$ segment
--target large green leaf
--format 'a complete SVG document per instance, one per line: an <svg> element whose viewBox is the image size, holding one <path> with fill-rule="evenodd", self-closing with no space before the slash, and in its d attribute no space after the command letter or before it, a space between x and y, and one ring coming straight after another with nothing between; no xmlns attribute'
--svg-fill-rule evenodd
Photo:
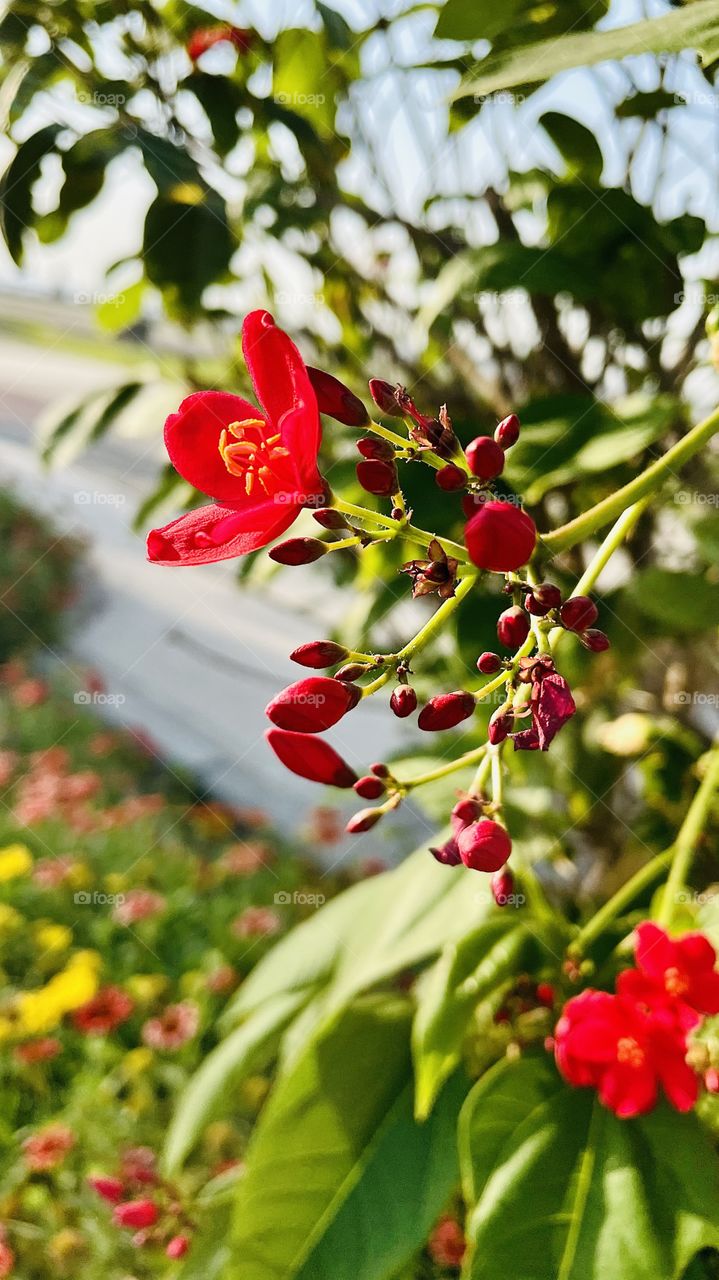
<svg viewBox="0 0 719 1280"><path fill-rule="evenodd" d="M358 1280L377 1280L392 1274L418 1248L450 1192L457 1176L456 1158L450 1151L461 1086L455 1083L432 1125L422 1129L412 1122L407 1006L393 998L369 997L346 1009L309 1047L277 1085L255 1131L237 1201L232 1263L226 1274L234 1280Z"/></svg>
<svg viewBox="0 0 719 1280"><path fill-rule="evenodd" d="M42 161L54 148L60 125L48 125L34 134L20 145L11 163L0 181L0 229L13 260L19 265L22 257L24 232L34 225L35 217L32 201L32 189L39 176Z"/></svg>
<svg viewBox="0 0 719 1280"><path fill-rule="evenodd" d="M540 118L540 122L561 154L571 173L579 175L583 180L592 184L598 183L603 169L603 158L600 146L593 133L578 121L565 114L557 112L546 112Z"/></svg>
<svg viewBox="0 0 719 1280"><path fill-rule="evenodd" d="M148 279L164 291L166 304L173 312L196 308L199 303L204 289L226 273L235 244L228 222L225 204L221 197L211 190L178 183L169 196L159 195L146 214L143 242L143 258Z"/></svg>
<svg viewBox="0 0 719 1280"><path fill-rule="evenodd" d="M673 572L656 567L652 567L636 574L622 593L622 599L635 605L645 617L657 624L663 633L690 634L708 630L719 626L719 593L715 583L700 575L683 572Z"/></svg>
<svg viewBox="0 0 719 1280"><path fill-rule="evenodd" d="M412 1042L416 1085L415 1111L418 1119L424 1119L430 1112L441 1086L459 1062L463 1043L474 1009L523 965L527 954L534 944L534 938L523 924L503 917L487 922L457 942L448 945L431 971L419 985L417 1010L413 1026Z"/></svg>
<svg viewBox="0 0 719 1280"><path fill-rule="evenodd" d="M473 1088L460 1118L460 1154L465 1194L472 1207L468 1224L470 1248L463 1273L465 1280L504 1280L510 1275L530 1280L677 1280L700 1249L719 1246L719 1161L696 1115L680 1115L663 1105L646 1117L622 1121L600 1106L593 1090L572 1090L559 1077L550 1061L530 1058L515 1064L502 1063Z"/></svg>
<svg viewBox="0 0 719 1280"><path fill-rule="evenodd" d="M607 7L607 0L562 0L561 4L537 4L535 0L505 0L501 5L492 0L447 0L440 12L436 29L437 37L463 40L487 39L503 44L525 44L539 35L556 36L566 30L582 30L595 24L603 15Z"/></svg>
<svg viewBox="0 0 719 1280"><path fill-rule="evenodd" d="M142 382L133 381L107 392L93 393L66 411L61 409L59 418L54 408L50 409L40 422L40 428L43 439L42 460L47 464L64 465L73 459L83 450L103 437L117 419L132 403L145 386Z"/></svg>
<svg viewBox="0 0 719 1280"><path fill-rule="evenodd" d="M660 17L600 32L569 33L557 39L542 40L527 47L493 53L465 78L456 93L457 97L474 95L481 97L501 90L544 81L561 71L647 53L676 53L686 49L696 49L705 63L710 63L719 51L719 13L715 0L693 0L695 1ZM474 38L482 36L481 20L474 31Z"/></svg>

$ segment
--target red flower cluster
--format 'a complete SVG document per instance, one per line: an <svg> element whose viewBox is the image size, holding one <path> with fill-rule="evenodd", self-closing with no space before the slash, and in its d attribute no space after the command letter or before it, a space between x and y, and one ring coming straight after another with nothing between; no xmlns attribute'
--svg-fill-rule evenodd
<svg viewBox="0 0 719 1280"><path fill-rule="evenodd" d="M555 1057L561 1074L571 1085L597 1088L601 1103L623 1118L644 1114L655 1106L661 1088L672 1106L682 1112L692 1109L698 1097L700 1080L686 1060L688 1034L699 1024L703 1016L719 1013L719 974L716 970L716 952L706 936L696 932L675 941L654 923L645 923L637 929L635 948L637 967L619 975L615 994L589 989L567 1002L555 1031Z"/></svg>
<svg viewBox="0 0 719 1280"><path fill-rule="evenodd" d="M110 986L100 990L89 1002L74 1011L72 1018L75 1028L85 1035L106 1035L129 1018L134 1010L134 1003L127 993L115 986Z"/></svg>

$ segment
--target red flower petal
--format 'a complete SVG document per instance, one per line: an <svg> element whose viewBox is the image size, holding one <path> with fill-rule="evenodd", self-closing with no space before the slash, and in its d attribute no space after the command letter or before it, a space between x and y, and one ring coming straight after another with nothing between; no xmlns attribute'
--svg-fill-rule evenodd
<svg viewBox="0 0 719 1280"><path fill-rule="evenodd" d="M639 968L648 976L663 982L666 970L675 964L675 946L665 931L652 922L643 922L636 930L635 957Z"/></svg>
<svg viewBox="0 0 719 1280"><path fill-rule="evenodd" d="M308 495L321 494L322 484L317 469L317 456L321 440L321 426L316 397L302 356L287 334L276 326L273 317L266 311L258 310L246 316L242 331L243 353L258 397L272 426L281 432L283 442L295 464L300 488Z"/></svg>
<svg viewBox="0 0 719 1280"><path fill-rule="evenodd" d="M186 398L181 404L177 412L169 416L165 425L165 443L171 462L181 476L200 491L217 500L245 506L247 500L243 478L229 473L219 451L220 435L231 423L263 417L258 409L240 397L220 391L200 391Z"/></svg>
<svg viewBox="0 0 719 1280"><path fill-rule="evenodd" d="M266 731L265 737L280 761L292 772L308 780L344 788L352 787L358 776L329 744L319 737L275 728Z"/></svg>
<svg viewBox="0 0 719 1280"><path fill-rule="evenodd" d="M656 1053L656 1070L664 1090L671 1105L680 1112L687 1112L695 1105L699 1094L699 1079L679 1052L672 1053L668 1048Z"/></svg>
<svg viewBox="0 0 719 1280"><path fill-rule="evenodd" d="M270 499L263 503L243 511L217 504L203 506L176 519L160 529L151 530L147 539L147 554L150 561L167 566L204 564L244 555L261 548L284 532L298 516L298 507L291 504L277 504Z"/></svg>
<svg viewBox="0 0 719 1280"><path fill-rule="evenodd" d="M646 1067L637 1068L623 1063L618 1063L604 1073L599 1089L600 1101L620 1118L628 1118L649 1112L657 1102L657 1084L652 1070Z"/></svg>

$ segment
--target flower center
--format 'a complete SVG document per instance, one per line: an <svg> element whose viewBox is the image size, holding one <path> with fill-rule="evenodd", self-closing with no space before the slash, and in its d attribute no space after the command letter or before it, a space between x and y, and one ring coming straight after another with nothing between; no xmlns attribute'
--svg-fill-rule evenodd
<svg viewBox="0 0 719 1280"><path fill-rule="evenodd" d="M645 1057L644 1052L636 1040L632 1037L624 1037L619 1039L617 1046L617 1060L621 1063L626 1064L635 1068L639 1068L644 1065Z"/></svg>
<svg viewBox="0 0 719 1280"><path fill-rule="evenodd" d="M665 989L672 996L679 997L685 994L689 988L689 984L685 975L682 974L679 969L673 967L667 969L665 973Z"/></svg>
<svg viewBox="0 0 719 1280"><path fill-rule="evenodd" d="M256 488L262 488L269 495L282 479L278 466L282 467L282 460L289 457L289 452L281 443L280 433L270 436L266 436L266 423L261 419L250 419L229 424L228 428L222 430L219 441L219 451L227 471L232 475L244 480L246 496L251 496Z"/></svg>

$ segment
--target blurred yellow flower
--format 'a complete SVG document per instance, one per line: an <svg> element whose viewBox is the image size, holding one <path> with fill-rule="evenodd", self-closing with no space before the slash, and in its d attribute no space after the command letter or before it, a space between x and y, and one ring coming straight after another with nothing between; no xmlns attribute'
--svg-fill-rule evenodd
<svg viewBox="0 0 719 1280"><path fill-rule="evenodd" d="M86 950L75 953L68 961L64 969L59 972L42 988L21 993L16 1000L19 1016L19 1028L23 1034L33 1034L50 1030L60 1022L64 1015L83 1005L95 995L99 984L98 974L100 958L97 952Z"/></svg>
<svg viewBox="0 0 719 1280"><path fill-rule="evenodd" d="M7 904L0 903L0 933L6 932L10 932L20 927L24 923L23 916L15 908Z"/></svg>
<svg viewBox="0 0 719 1280"><path fill-rule="evenodd" d="M72 929L64 925L46 921L39 921L34 928L34 937L39 948L46 952L55 952L65 950L71 946L73 939Z"/></svg>
<svg viewBox="0 0 719 1280"><path fill-rule="evenodd" d="M137 974L130 976L127 980L126 985L130 993L139 1004L146 1005L153 1004L164 992L168 985L168 978L161 974Z"/></svg>
<svg viewBox="0 0 719 1280"><path fill-rule="evenodd" d="M33 859L29 849L24 844L15 843L0 849L0 884L26 874L32 869Z"/></svg>
<svg viewBox="0 0 719 1280"><path fill-rule="evenodd" d="M72 887L80 889L85 888L92 882L92 876L89 868L85 862L77 861L72 864L68 871L66 879L68 884Z"/></svg>
<svg viewBox="0 0 719 1280"><path fill-rule="evenodd" d="M153 1062L154 1054L149 1048L141 1046L128 1052L122 1060L121 1069L124 1075L129 1079L134 1079L140 1077L149 1070Z"/></svg>
<svg viewBox="0 0 719 1280"><path fill-rule="evenodd" d="M120 893L127 885L127 877L119 873L114 872L107 874L104 878L104 887L111 893Z"/></svg>

